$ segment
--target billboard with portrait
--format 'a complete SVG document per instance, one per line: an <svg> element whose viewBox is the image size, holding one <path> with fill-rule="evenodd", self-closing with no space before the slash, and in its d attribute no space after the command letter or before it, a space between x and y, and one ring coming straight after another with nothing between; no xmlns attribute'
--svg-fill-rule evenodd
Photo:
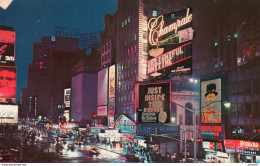
<svg viewBox="0 0 260 166"><path fill-rule="evenodd" d="M137 86L137 94L138 100L137 98L138 103L137 112L137 121L140 123L170 123L170 111L171 107L170 96L171 93L170 82L159 82L161 83L157 83L139 84Z"/></svg>
<svg viewBox="0 0 260 166"><path fill-rule="evenodd" d="M0 105L0 123L5 124L5 123L12 124L17 124L18 120L18 106L16 105Z"/></svg>
<svg viewBox="0 0 260 166"><path fill-rule="evenodd" d="M214 79L202 81L201 82L201 95L200 93L201 99L201 110L200 115L201 129L200 127L201 134L203 138L214 139L223 139L224 137L224 128L223 124L224 124L222 112L222 80L221 78L218 78Z"/></svg>
<svg viewBox="0 0 260 166"><path fill-rule="evenodd" d="M16 85L16 67L14 66L8 66L10 67L4 66L0 66L0 103L6 103L11 104L15 103Z"/></svg>
<svg viewBox="0 0 260 166"><path fill-rule="evenodd" d="M15 56L15 31L12 31L0 30L0 65L9 66L14 66Z"/></svg>

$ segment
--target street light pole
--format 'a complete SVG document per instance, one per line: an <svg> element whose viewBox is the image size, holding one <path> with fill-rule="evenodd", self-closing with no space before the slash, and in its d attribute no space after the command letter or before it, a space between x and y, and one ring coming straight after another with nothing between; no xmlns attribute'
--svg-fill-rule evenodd
<svg viewBox="0 0 260 166"><path fill-rule="evenodd" d="M197 156L196 143L196 112L194 107L193 110L193 124L194 130L193 128L194 136L194 163L198 162L196 161L197 157L196 154Z"/></svg>

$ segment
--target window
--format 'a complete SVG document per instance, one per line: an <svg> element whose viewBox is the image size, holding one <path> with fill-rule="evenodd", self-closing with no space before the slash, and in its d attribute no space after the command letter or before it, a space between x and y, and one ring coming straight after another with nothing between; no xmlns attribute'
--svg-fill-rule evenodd
<svg viewBox="0 0 260 166"><path fill-rule="evenodd" d="M227 35L227 41L230 41L230 35Z"/></svg>
<svg viewBox="0 0 260 166"><path fill-rule="evenodd" d="M214 44L216 46L218 46L218 42L216 40Z"/></svg>
<svg viewBox="0 0 260 166"><path fill-rule="evenodd" d="M130 15L128 18L128 23L130 23Z"/></svg>
<svg viewBox="0 0 260 166"><path fill-rule="evenodd" d="M137 52L137 46L136 45L134 46L135 52Z"/></svg>
<svg viewBox="0 0 260 166"><path fill-rule="evenodd" d="M155 10L152 11L152 16L155 17L157 17L157 11Z"/></svg>
<svg viewBox="0 0 260 166"><path fill-rule="evenodd" d="M238 33L236 33L238 32L234 33L234 38L237 38L238 37Z"/></svg>
<svg viewBox="0 0 260 166"><path fill-rule="evenodd" d="M128 49L128 55L130 55L130 49Z"/></svg>
<svg viewBox="0 0 260 166"><path fill-rule="evenodd" d="M122 27L124 27L124 21L122 21Z"/></svg>
<svg viewBox="0 0 260 166"><path fill-rule="evenodd" d="M187 109L185 109L185 124L188 125L192 125L192 118L193 120L192 116L193 118L192 112ZM185 103L185 107L190 108L188 109L192 109L192 104L191 103L187 103L186 105Z"/></svg>
<svg viewBox="0 0 260 166"><path fill-rule="evenodd" d="M217 68L218 68L218 63L216 61L214 67Z"/></svg>
<svg viewBox="0 0 260 166"><path fill-rule="evenodd" d="M220 63L220 66L223 66L224 65L223 58Z"/></svg>
<svg viewBox="0 0 260 166"><path fill-rule="evenodd" d="M133 54L133 47L131 47L131 54Z"/></svg>
<svg viewBox="0 0 260 166"><path fill-rule="evenodd" d="M127 19L125 19L125 25L127 25Z"/></svg>

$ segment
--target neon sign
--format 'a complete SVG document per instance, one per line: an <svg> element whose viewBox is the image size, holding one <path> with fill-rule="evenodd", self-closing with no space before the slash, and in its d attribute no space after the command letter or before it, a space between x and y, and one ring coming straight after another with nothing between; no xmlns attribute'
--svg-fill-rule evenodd
<svg viewBox="0 0 260 166"><path fill-rule="evenodd" d="M9 43L14 44L15 42L15 32L11 31L2 31L1 29L0 34L0 42L3 43Z"/></svg>
<svg viewBox="0 0 260 166"><path fill-rule="evenodd" d="M147 73L149 74L157 71L172 65L178 63L191 57L191 56L189 57L189 56L185 58L178 58L181 57L184 53L184 49L183 51L184 46L186 46L192 43L193 42L190 42L182 46L172 50L166 53L159 56L148 61L147 60L148 69Z"/></svg>
<svg viewBox="0 0 260 166"><path fill-rule="evenodd" d="M158 41L160 37L174 31L174 33L176 33L180 27L181 27L191 22L192 20L192 14L189 14L189 10L191 10L188 8L186 13L186 17L185 17L180 20L181 19L178 19L173 23L169 25L164 27L165 22L164 20L164 16L162 15L156 18L154 18L150 19L148 23L149 35L149 43L154 46L157 45L158 45Z"/></svg>

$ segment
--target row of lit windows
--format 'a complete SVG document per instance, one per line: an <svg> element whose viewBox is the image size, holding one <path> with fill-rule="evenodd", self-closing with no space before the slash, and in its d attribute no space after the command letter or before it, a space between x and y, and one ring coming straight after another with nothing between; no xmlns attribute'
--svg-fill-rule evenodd
<svg viewBox="0 0 260 166"><path fill-rule="evenodd" d="M135 111L134 112L135 107L133 106L119 106L118 108L118 112L121 113L133 114Z"/></svg>
<svg viewBox="0 0 260 166"><path fill-rule="evenodd" d="M137 69L135 69L133 70L123 71L118 74L118 80L120 81L125 79L132 78L136 76Z"/></svg>
<svg viewBox="0 0 260 166"><path fill-rule="evenodd" d="M231 41L231 35L229 33L227 36L227 41ZM233 38L236 39L237 39L238 35L237 31L236 33L233 34ZM218 46L219 44L217 40L216 40L214 44L214 46Z"/></svg>
<svg viewBox="0 0 260 166"><path fill-rule="evenodd" d="M128 24L128 22L129 24L131 20L130 15L129 17L122 21L122 28Z"/></svg>
<svg viewBox="0 0 260 166"><path fill-rule="evenodd" d="M119 96L118 95L118 99L119 103L134 102L134 93L131 93L131 92L125 95Z"/></svg>

